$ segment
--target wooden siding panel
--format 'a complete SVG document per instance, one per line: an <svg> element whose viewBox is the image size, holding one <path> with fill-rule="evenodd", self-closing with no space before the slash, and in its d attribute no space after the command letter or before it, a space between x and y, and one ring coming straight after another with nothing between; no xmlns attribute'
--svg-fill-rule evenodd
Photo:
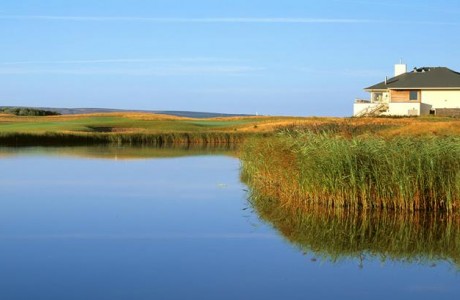
<svg viewBox="0 0 460 300"><path fill-rule="evenodd" d="M421 100L421 95L420 91L416 91L418 92L418 101L410 100L410 90L390 90L390 95L392 104L393 103L419 103Z"/></svg>

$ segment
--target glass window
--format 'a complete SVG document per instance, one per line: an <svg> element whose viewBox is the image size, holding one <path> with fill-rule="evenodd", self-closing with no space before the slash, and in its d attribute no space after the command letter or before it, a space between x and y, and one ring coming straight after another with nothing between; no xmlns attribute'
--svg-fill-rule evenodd
<svg viewBox="0 0 460 300"><path fill-rule="evenodd" d="M383 97L383 94L381 93L373 93L373 102L381 102Z"/></svg>
<svg viewBox="0 0 460 300"><path fill-rule="evenodd" d="M418 100L418 91L410 91L410 95L409 99L412 101L414 101Z"/></svg>

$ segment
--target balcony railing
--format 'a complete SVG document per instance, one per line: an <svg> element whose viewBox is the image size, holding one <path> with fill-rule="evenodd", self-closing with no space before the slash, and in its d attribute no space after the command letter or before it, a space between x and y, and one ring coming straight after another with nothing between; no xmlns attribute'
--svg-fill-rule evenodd
<svg viewBox="0 0 460 300"><path fill-rule="evenodd" d="M370 100L362 99L355 99L355 103L371 103L371 101Z"/></svg>

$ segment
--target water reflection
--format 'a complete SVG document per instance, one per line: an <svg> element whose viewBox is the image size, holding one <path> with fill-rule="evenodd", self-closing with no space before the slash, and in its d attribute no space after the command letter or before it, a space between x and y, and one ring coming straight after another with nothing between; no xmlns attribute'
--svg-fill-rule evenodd
<svg viewBox="0 0 460 300"><path fill-rule="evenodd" d="M182 157L202 155L227 155L234 156L236 151L236 145L182 145L181 144L164 147L140 147L132 146L124 147L102 146L57 147L25 147L21 148L11 147L0 147L0 159L2 158L20 155L59 156L68 156L84 158L109 159L119 160L136 159L167 158Z"/></svg>
<svg viewBox="0 0 460 300"><path fill-rule="evenodd" d="M350 258L360 260L364 266L366 258L370 256L384 261L388 259L413 263L424 263L434 266L436 261L441 260L449 262L460 269L460 217L456 215L430 214L422 213L403 214L396 212L379 212L373 211L355 212L344 210L326 210L318 208L309 210L291 209L280 204L275 200L253 195L250 200L253 206L263 220L271 224L290 242L296 245L305 253L312 252L323 259L335 262Z"/></svg>
<svg viewBox="0 0 460 300"><path fill-rule="evenodd" d="M457 299L460 294L459 276L448 263L437 262L437 268L412 264L382 264L377 260L366 260L364 269L358 269L356 259L344 260L341 264L313 262L318 252L329 258L359 257L370 253L391 254L396 258L413 257L410 252L446 259L457 264L458 225L453 218L432 220L414 217L398 220L390 216L379 216L380 224L370 216L360 219L342 214L330 215L315 214L310 216L280 208L276 202L252 202L263 219L270 222L291 241L306 251L317 251L314 255L303 256L258 218L247 206L245 187L238 178L239 166L237 159L226 156L200 156L211 153L235 155L231 152L135 148L79 147L75 148L27 148L3 151L8 157L0 160L0 223L0 299L240 299L389 299ZM124 161L113 160L114 153L126 158L156 158ZM407 243L399 248L402 254L395 253L398 239ZM191 157L175 158L183 154L201 155ZM433 244L421 252L425 242ZM174 159L155 159L168 156ZM432 228L425 232L421 227ZM441 223L435 226L431 222Z"/></svg>

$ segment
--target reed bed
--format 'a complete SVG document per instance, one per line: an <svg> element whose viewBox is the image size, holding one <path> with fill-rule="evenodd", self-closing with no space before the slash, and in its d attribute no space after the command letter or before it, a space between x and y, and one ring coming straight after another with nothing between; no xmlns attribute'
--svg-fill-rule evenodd
<svg viewBox="0 0 460 300"><path fill-rule="evenodd" d="M362 135L369 135L380 134L391 129L402 128L401 124L394 122L389 122L385 120L378 122L374 120L373 122L358 122L353 119L345 119L339 123L338 121L332 122L313 122L308 124L296 123L276 128L275 132L280 133L293 134L295 135L300 132L308 132L317 134L324 133L339 135L346 137L352 137Z"/></svg>
<svg viewBox="0 0 460 300"><path fill-rule="evenodd" d="M251 186L262 194L279 199L285 206L298 207L323 206L329 208L347 208L353 210L376 209L410 211L435 211L452 212L460 209L460 137L408 137L384 138L370 135L347 137L328 132L296 131L284 131L273 137L247 143L242 151L242 176Z"/></svg>
<svg viewBox="0 0 460 300"><path fill-rule="evenodd" d="M141 133L97 133L93 132L89 133L76 133L72 132L68 133L47 132L43 133L0 133L0 145L12 147L25 146L67 146L90 145L120 145L139 146L155 146L160 147L178 144L187 145L228 145L240 143L252 134L247 133L229 132L174 133L161 133L157 134Z"/></svg>
<svg viewBox="0 0 460 300"><path fill-rule="evenodd" d="M298 247L304 254L308 253L324 260L335 262L350 259L357 259L362 267L369 256L385 261L388 260L412 263L422 263L432 265L437 261L446 261L460 269L460 216L456 214L450 214L419 212L401 214L394 211L352 211L344 209L331 210L318 207L308 211L297 208L286 207L277 199L269 198L253 193L250 199L252 205L262 220L269 223L291 243Z"/></svg>

